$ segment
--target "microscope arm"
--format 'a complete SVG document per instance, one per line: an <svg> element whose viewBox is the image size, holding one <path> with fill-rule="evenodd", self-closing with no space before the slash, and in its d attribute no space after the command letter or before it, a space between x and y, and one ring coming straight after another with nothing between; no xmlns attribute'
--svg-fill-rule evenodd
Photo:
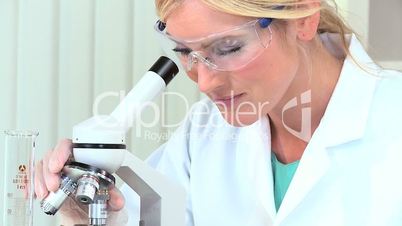
<svg viewBox="0 0 402 226"><path fill-rule="evenodd" d="M186 206L186 194L183 188L176 183L168 179L159 172L149 166L143 161L138 158L128 151L125 154L125 159L122 165L116 173L124 182L140 196L140 226L144 225L149 226L185 226L185 216L181 210L185 210Z"/></svg>

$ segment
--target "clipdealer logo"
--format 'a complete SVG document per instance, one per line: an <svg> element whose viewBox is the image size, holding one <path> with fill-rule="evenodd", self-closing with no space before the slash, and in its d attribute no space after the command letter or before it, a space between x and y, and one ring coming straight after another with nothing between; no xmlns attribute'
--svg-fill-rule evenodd
<svg viewBox="0 0 402 226"><path fill-rule="evenodd" d="M163 128L173 128L177 127L182 123L184 119L173 123L167 123L165 112L165 107L167 98L175 98L174 102L185 104L182 108L187 113L191 107L190 101L183 94L176 92L164 92L161 97L160 106L152 101L133 106L139 108L149 108L154 117L149 117L142 114L136 115L131 115L124 121L106 121L101 117L96 119L105 127L126 126L132 125L134 127L134 131L137 137L142 136L142 128L150 128L157 125L159 122ZM284 105L281 112L282 124L288 132L302 140L308 142L311 138L312 134L311 115L312 117L311 100L311 90L308 90L293 98ZM230 112L239 123L241 121L237 118L241 115L251 114L261 115L263 109L270 103L260 103L256 107L255 104L250 102L242 102L234 112L223 105L223 112ZM104 99L112 97L119 99L119 103L122 102L126 95L125 91L123 90L117 92L106 92L98 95L93 104L93 115L97 116L101 116L99 111L101 103ZM295 125L288 125L285 119L285 115L288 111L292 111L301 109L301 115L295 117L300 117L300 121L301 123L299 131L295 129ZM245 105L250 106L253 110L250 112L241 112L239 108ZM200 114L207 114L211 113L211 109L204 112L197 112ZM160 139L165 140L167 137L159 138L166 135L162 135L157 137L159 142ZM151 121L146 121L145 118L151 118ZM201 125L194 125L197 126L207 126L203 124ZM125 110L129 112L129 109L123 109ZM219 127L219 125L211 125L215 126ZM131 124L135 121L134 125Z"/></svg>
<svg viewBox="0 0 402 226"><path fill-rule="evenodd" d="M308 142L311 138L312 135L311 130L311 90L308 90L300 95L300 101L298 101L298 97L294 97L288 102L285 105L282 110L282 123L285 128L292 134L302 140ZM286 124L284 120L284 116L285 112L291 109L300 107L301 106L302 107L301 114L301 122L300 131L297 131Z"/></svg>

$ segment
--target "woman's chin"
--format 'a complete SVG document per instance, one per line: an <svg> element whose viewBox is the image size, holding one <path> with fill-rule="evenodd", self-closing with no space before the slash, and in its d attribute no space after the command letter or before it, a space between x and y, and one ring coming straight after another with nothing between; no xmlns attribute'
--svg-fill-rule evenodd
<svg viewBox="0 0 402 226"><path fill-rule="evenodd" d="M259 120L259 117L256 115L240 115L242 116L236 115L227 115L224 113L222 113L222 115L226 122L231 125L235 127L243 127L248 126L254 123Z"/></svg>

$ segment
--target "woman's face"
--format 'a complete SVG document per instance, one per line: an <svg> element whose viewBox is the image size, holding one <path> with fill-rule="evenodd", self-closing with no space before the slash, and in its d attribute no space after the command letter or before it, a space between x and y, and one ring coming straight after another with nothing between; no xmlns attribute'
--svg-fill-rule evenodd
<svg viewBox="0 0 402 226"><path fill-rule="evenodd" d="M235 71L218 71L211 69L204 64L200 62L193 66L192 70L188 72L188 76L198 84L199 89L215 102L227 122L235 126L245 126L253 123L273 109L280 101L289 87L298 69L298 56L295 38L285 38L288 40L281 40L281 33L271 24L272 32L272 40L270 44L267 48L262 47L263 51L260 55L245 66ZM214 10L196 0L187 0L169 16L166 21L168 31L171 36L181 39L195 39L205 37L212 34L228 30L239 25L244 24L254 19L252 18L242 17L224 13Z"/></svg>

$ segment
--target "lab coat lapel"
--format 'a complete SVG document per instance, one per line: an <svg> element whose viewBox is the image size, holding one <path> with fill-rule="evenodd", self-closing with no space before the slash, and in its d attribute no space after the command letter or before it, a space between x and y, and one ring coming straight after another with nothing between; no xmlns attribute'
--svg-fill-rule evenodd
<svg viewBox="0 0 402 226"><path fill-rule="evenodd" d="M349 51L359 64L359 65L349 57L345 60L341 74L333 94L328 105L325 113L318 128L322 128L324 142L327 147L334 146L361 138L364 134L372 100L379 77L381 68L378 67L367 54L361 44L354 35L351 38Z"/></svg>
<svg viewBox="0 0 402 226"><path fill-rule="evenodd" d="M378 79L360 68L353 60L348 57L345 61L341 74L335 89L319 126L314 133L300 161L299 166L290 185L285 197L277 214L275 225L279 225L291 212L307 195L326 173L330 167L331 160L328 152L330 147L335 147L360 138L364 135L369 110L376 85ZM374 65L355 36L352 36L349 50L356 60L364 65Z"/></svg>
<svg viewBox="0 0 402 226"><path fill-rule="evenodd" d="M253 198L256 205L256 215L261 219L255 219L247 225L270 226L274 224L276 212L273 196L273 180L271 164L270 136L269 123L267 118L263 118L252 125L241 129L239 134L238 159L238 174L243 182L242 182L247 188L248 198Z"/></svg>
<svg viewBox="0 0 402 226"><path fill-rule="evenodd" d="M288 216L291 212L306 196L320 179L325 175L328 170L330 165L330 161L328 156L326 152L326 148L321 144L317 138L317 142L313 142L313 137L309 144L304 153L297 170L289 187L280 207L278 211L275 225L279 225L280 222Z"/></svg>

